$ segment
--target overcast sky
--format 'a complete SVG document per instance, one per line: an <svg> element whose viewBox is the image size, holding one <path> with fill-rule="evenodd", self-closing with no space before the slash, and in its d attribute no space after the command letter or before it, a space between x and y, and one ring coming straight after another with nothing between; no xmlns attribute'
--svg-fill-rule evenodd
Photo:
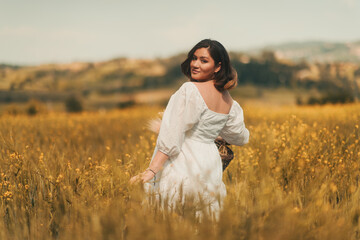
<svg viewBox="0 0 360 240"><path fill-rule="evenodd" d="M318 40L331 41L349 41L360 40L360 0L220 0L213 1L191 0L146 0L142 1L88 0L0 0L0 63L21 64L35 64L51 62L100 61L122 56L136 58L166 57L189 49L201 39L210 38L220 41L229 50L244 50L269 44L276 44L291 41Z"/></svg>

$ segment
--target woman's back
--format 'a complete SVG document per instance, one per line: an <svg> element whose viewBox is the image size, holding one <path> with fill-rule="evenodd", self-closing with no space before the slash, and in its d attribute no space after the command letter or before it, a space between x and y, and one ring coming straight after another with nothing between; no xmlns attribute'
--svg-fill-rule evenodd
<svg viewBox="0 0 360 240"><path fill-rule="evenodd" d="M222 92L218 91L214 86L214 85L213 81L208 81L206 82L193 82L193 83L197 88L203 99L206 105L210 110L218 113L227 114L230 112L231 107L233 103L233 100L230 95L228 91L226 90Z"/></svg>

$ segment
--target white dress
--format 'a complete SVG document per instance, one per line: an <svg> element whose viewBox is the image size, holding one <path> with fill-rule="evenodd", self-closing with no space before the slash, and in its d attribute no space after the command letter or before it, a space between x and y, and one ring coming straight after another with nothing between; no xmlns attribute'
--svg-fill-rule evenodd
<svg viewBox="0 0 360 240"><path fill-rule="evenodd" d="M144 184L145 190L149 193L156 193L160 198L163 204L166 198L169 208L174 207L176 203L183 203L187 197L192 196L196 202L201 201L201 206L205 206L207 209L199 209L198 213L202 217L202 210L204 210L209 214L218 219L224 197L226 196L226 189L222 179L222 161L214 141L219 135L231 144L240 146L246 144L249 139L249 132L246 128L244 122L243 111L239 104L234 100L230 110L229 114L224 114L215 112L209 109L206 104L195 84L191 82L185 82L171 97L165 110L163 115L159 133L152 158L152 160L158 150L169 156L169 158L165 163L163 169L157 173L153 180Z"/></svg>

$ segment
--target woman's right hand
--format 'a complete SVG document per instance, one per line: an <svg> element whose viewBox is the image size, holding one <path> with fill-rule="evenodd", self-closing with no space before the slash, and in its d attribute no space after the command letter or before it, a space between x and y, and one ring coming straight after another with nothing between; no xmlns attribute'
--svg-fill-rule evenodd
<svg viewBox="0 0 360 240"><path fill-rule="evenodd" d="M154 173L148 170L145 171L131 178L129 182L131 183L129 184L133 184L136 183L140 181L142 181L142 183L148 182L149 181L154 178Z"/></svg>
<svg viewBox="0 0 360 240"><path fill-rule="evenodd" d="M148 169L141 173L131 178L129 182L131 183L129 184L133 184L139 181L141 181L144 183L149 181L154 178L155 174L161 170L164 164L167 160L170 157L164 153L160 151L157 151Z"/></svg>

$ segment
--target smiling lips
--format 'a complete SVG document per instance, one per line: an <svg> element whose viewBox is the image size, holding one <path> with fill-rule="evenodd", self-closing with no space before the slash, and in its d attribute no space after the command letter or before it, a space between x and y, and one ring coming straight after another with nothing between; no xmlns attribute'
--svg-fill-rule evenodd
<svg viewBox="0 0 360 240"><path fill-rule="evenodd" d="M191 72L194 74L200 73L200 71L192 69Z"/></svg>

